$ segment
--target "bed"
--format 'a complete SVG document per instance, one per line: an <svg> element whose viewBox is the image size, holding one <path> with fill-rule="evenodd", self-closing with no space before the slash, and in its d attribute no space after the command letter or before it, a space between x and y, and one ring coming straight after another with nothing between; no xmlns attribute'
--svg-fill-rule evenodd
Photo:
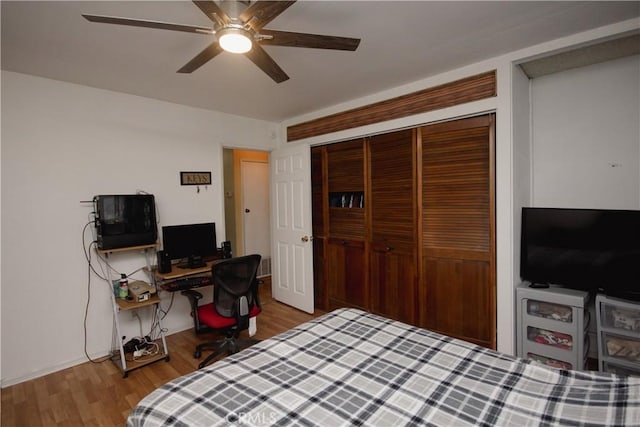
<svg viewBox="0 0 640 427"><path fill-rule="evenodd" d="M338 309L226 358L208 367L173 380L144 397L130 414L126 423L129 427L167 425L190 426L252 425L310 425L329 426L354 425L378 426L425 425L449 426L606 425L628 426L640 425L640 377L626 377L603 373L558 370L520 359L449 337L355 309Z"/></svg>

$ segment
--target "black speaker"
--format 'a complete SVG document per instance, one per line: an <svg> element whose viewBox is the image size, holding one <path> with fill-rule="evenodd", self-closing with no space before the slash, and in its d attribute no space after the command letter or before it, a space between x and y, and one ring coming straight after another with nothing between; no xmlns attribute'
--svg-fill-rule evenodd
<svg viewBox="0 0 640 427"><path fill-rule="evenodd" d="M167 251L158 251L157 254L157 260L158 272L163 274L171 272L172 267L171 266L171 260L170 256Z"/></svg>
<svg viewBox="0 0 640 427"><path fill-rule="evenodd" d="M232 253L231 242L229 241L223 241L222 244L222 254L223 258L230 258L232 257Z"/></svg>

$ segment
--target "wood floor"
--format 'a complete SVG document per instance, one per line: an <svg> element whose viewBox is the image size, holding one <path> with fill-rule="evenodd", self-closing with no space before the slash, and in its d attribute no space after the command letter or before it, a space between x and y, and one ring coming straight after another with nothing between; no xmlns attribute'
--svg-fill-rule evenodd
<svg viewBox="0 0 640 427"><path fill-rule="evenodd" d="M167 341L171 361L160 361L130 372L127 378L123 378L121 373L109 359L99 363L88 362L42 377L5 388L1 390L1 426L123 426L129 413L139 400L156 388L168 381L197 369L198 360L193 358L193 350L198 342L207 341L207 337L197 337L191 329L168 336ZM270 281L268 277L261 289L261 298L263 310L258 319L258 331L255 338L264 339L325 313L317 310L313 316L273 300L270 295Z"/></svg>

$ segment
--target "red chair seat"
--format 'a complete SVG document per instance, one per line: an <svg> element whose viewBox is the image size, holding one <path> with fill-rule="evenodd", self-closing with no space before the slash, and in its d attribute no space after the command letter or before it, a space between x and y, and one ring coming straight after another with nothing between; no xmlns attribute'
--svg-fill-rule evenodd
<svg viewBox="0 0 640 427"><path fill-rule="evenodd" d="M213 303L209 303L198 307L198 316L201 323L203 323L212 328L218 329L222 329L230 327L236 324L236 319L232 317L224 317L218 314ZM261 311L260 307L256 304L254 304L249 314L249 317L256 317Z"/></svg>

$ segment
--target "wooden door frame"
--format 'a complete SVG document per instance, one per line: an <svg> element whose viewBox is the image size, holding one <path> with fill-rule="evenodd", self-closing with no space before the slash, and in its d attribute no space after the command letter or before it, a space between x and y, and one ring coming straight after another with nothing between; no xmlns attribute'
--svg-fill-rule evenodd
<svg viewBox="0 0 640 427"><path fill-rule="evenodd" d="M244 210L246 207L244 202L246 188L243 176L243 165L249 163L257 163L265 165L267 169L267 179L270 176L269 163L268 155L267 158L263 160L264 159L243 158L239 159L239 174L240 178L239 187L242 188L239 199L240 206L237 212L239 213L242 220L239 226L241 230L242 242L242 254L247 255L246 242L246 226L245 222L246 216ZM270 218L271 213L267 207L266 215ZM269 191L269 181L267 181L267 191ZM269 249L269 256L270 254L270 247Z"/></svg>
<svg viewBox="0 0 640 427"><path fill-rule="evenodd" d="M235 245L236 247L232 248L234 255L244 254L244 228L242 206L242 201L243 195L240 163L245 160L250 160L257 161L262 160L269 164L270 160L268 151L248 148L243 148L225 147L233 152L233 167L234 193Z"/></svg>

